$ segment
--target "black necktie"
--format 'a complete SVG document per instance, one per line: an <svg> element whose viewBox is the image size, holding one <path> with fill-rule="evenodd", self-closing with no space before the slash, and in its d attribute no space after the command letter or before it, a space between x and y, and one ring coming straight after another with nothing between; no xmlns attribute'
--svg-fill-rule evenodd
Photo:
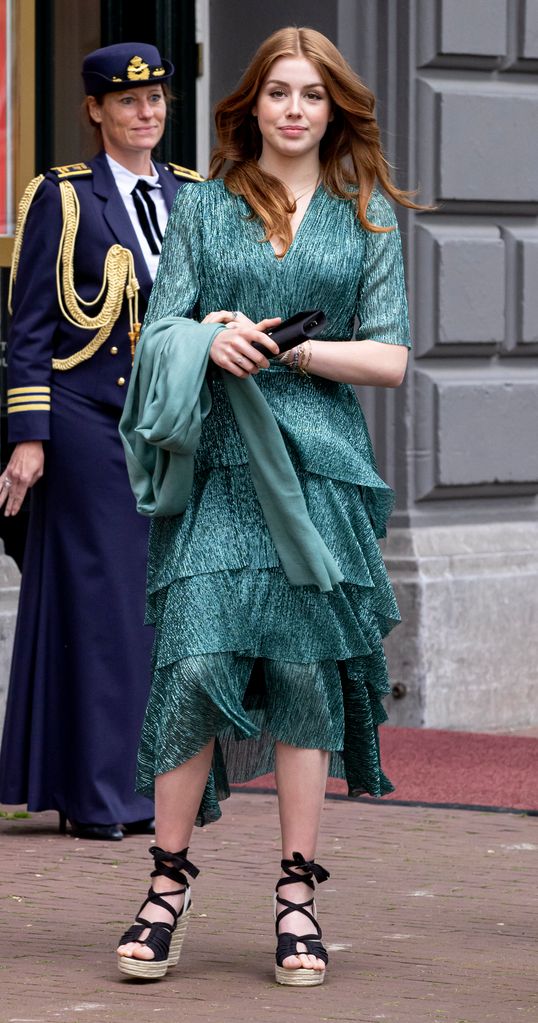
<svg viewBox="0 0 538 1023"><path fill-rule="evenodd" d="M139 179L132 192L133 199L140 225L152 253L156 255L160 253L161 244L163 239L162 233L159 226L155 204L149 192L155 187L143 179Z"/></svg>

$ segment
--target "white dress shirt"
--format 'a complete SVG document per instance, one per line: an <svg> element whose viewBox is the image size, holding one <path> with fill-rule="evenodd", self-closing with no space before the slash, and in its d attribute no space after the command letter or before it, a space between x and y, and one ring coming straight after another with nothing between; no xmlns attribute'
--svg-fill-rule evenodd
<svg viewBox="0 0 538 1023"><path fill-rule="evenodd" d="M156 187L152 188L151 197L155 204L158 222L163 236L165 231L169 214L158 177L152 165L154 173L150 175L137 175L133 173L106 154L107 161L135 231L142 252L152 279L155 279L159 259L159 255L152 253L145 236L142 231L134 203L132 193L139 179L146 181Z"/></svg>

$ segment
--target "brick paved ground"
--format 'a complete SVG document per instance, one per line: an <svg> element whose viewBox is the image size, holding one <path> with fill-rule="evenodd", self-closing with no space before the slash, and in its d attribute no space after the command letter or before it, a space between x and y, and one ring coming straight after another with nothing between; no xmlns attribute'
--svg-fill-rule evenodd
<svg viewBox="0 0 538 1023"><path fill-rule="evenodd" d="M327 941L332 950L329 978L323 987L306 990L281 988L272 981L271 891L277 868L277 821L274 798L251 792L232 796L222 822L196 833L190 854L203 871L196 883L194 914L180 965L159 983L142 985L122 979L115 966L114 944L146 888L147 840L138 836L117 844L84 842L55 834L53 814L0 822L1 899L0 1023L132 1023L217 1021L221 1023L322 1023L328 1021L363 1023L535 1023L538 1018L538 920L536 886L538 819L518 816L328 801L319 860L333 871L331 879L320 889L319 906Z"/></svg>

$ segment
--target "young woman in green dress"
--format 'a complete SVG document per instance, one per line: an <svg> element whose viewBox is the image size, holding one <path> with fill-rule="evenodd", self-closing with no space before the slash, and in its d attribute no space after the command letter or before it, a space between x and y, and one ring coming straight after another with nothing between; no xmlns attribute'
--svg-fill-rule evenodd
<svg viewBox="0 0 538 1023"><path fill-rule="evenodd" d="M216 326L207 349L207 382L211 398L195 457L192 491L184 514L153 519L149 553L148 619L156 625L152 689L140 747L138 788L156 798L157 843L152 888L136 922L120 940L118 964L123 973L144 978L163 976L178 960L190 906L189 880L198 872L186 857L194 823L204 824L219 817L218 801L230 793L227 785L275 770L282 837L282 865L276 893L277 982L308 986L323 983L327 961L313 900L314 883L329 876L314 860L328 773L347 780L350 795L387 793L393 788L380 767L377 728L385 716L380 699L389 689L381 639L400 617L376 540L384 534L393 496L377 472L364 419L352 385L397 387L404 378L410 344L400 240L393 210L376 186L402 205L413 206L410 196L393 185L380 145L372 95L329 40L311 29L285 28L264 41L236 90L216 110L217 144L208 181L183 187L172 211L139 350L164 321L184 331L185 319ZM306 517L330 555L334 575L326 585L296 585L280 557L253 484L246 447L224 386L229 374L241 381L253 376L284 439L289 468L304 497ZM300 310L323 309L328 321L323 335L271 362L251 344L261 340L273 356L278 347L263 331Z"/></svg>

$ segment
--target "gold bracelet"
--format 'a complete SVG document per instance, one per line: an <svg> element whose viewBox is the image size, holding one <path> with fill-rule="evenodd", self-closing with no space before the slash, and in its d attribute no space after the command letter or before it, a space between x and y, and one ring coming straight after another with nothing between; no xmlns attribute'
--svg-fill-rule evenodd
<svg viewBox="0 0 538 1023"><path fill-rule="evenodd" d="M300 346L300 355L298 369L302 376L309 377L310 375L308 371L312 356L312 344L310 339L308 339L304 344ZM308 352L305 358L304 356L304 346L308 344Z"/></svg>

